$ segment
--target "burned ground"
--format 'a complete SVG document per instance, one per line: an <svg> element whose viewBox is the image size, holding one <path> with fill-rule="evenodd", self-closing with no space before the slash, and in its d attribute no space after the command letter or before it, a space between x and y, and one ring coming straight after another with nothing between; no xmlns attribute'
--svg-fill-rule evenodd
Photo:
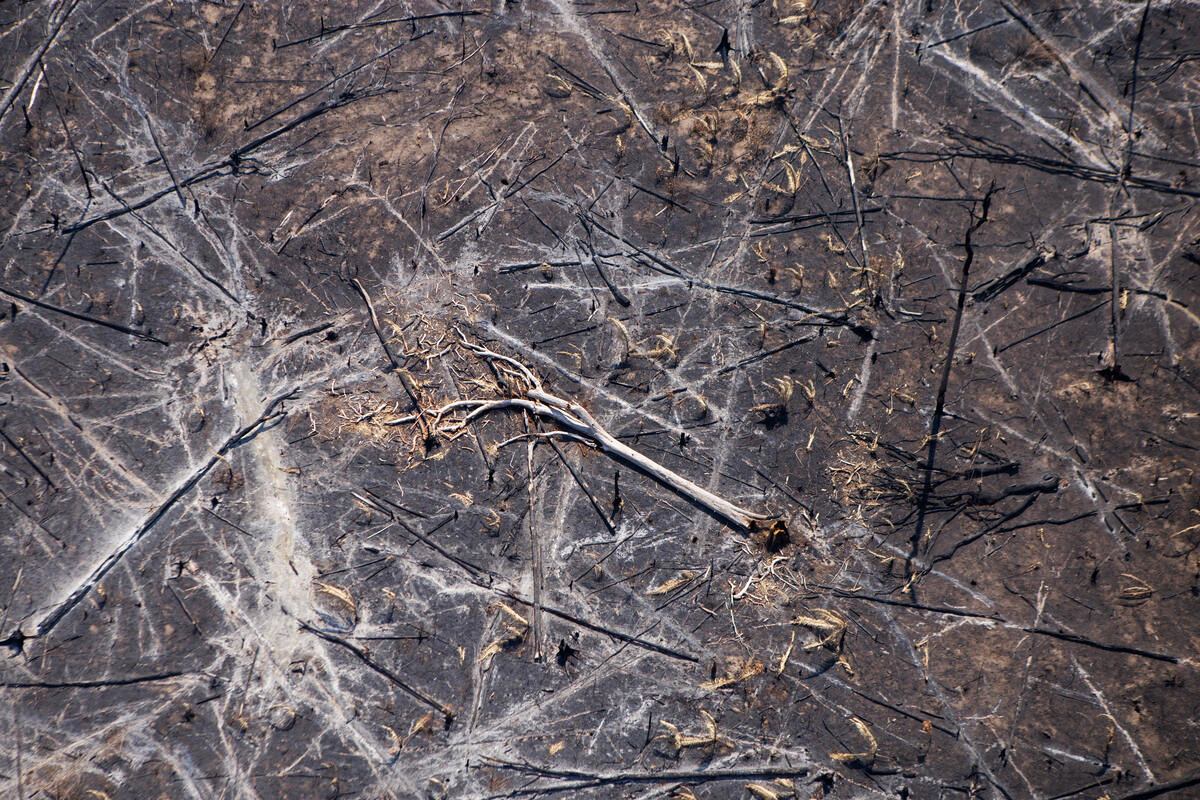
<svg viewBox="0 0 1200 800"><path fill-rule="evenodd" d="M476 6L52 1L0 6L0 641L0 786L7 797L437 797L1084 798L1187 797L1199 791L1200 503L1200 277L1197 6L1177 0L1063 6L1034 2L504 2ZM630 447L731 502L788 525L788 536L741 530L543 419L501 408L457 428L430 413L457 400L512 397L514 372L463 343L512 358Z"/></svg>

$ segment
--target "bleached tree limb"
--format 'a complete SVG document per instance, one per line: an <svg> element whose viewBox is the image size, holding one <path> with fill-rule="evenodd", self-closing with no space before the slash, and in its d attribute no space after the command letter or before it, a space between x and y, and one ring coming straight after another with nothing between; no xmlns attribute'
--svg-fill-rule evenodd
<svg viewBox="0 0 1200 800"><path fill-rule="evenodd" d="M529 367L513 359L468 341L463 338L462 345L470 352L493 363L511 384L512 396L493 400L458 400L426 413L433 418L439 431L453 438L480 417L497 410L522 410L583 440L612 458L627 463L687 500L703 508L735 528L746 531L756 530L771 522L782 525L778 517L747 510L721 497L625 444L610 433L582 406L546 391L538 378ZM391 425L416 421L415 415L394 420Z"/></svg>

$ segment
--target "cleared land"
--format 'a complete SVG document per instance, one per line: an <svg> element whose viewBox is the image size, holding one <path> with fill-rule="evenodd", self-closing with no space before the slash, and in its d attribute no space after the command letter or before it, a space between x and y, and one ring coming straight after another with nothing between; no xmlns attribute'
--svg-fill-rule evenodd
<svg viewBox="0 0 1200 800"><path fill-rule="evenodd" d="M361 4L67 1L0 5L0 642L0 795L21 798L637 797L642 798L1183 798L1200 792L1200 501L1200 140L1200 10L1195 3L890 2Z"/></svg>

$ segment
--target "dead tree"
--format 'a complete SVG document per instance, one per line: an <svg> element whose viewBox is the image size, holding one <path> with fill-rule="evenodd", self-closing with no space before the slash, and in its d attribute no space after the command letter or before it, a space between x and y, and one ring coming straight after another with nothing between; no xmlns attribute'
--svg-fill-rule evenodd
<svg viewBox="0 0 1200 800"><path fill-rule="evenodd" d="M463 434L471 424L485 415L504 410L518 410L551 425L554 429L534 434L540 437L564 437L592 447L654 479L658 483L740 531L767 531L767 549L778 550L787 540L787 524L779 517L747 510L719 496L623 443L609 432L582 406L546 391L541 381L529 367L514 359L468 341L461 333L458 345L488 363L503 384L491 387L504 396L493 399L463 399L450 402L435 410L425 410L390 421L392 425L419 423L449 441Z"/></svg>

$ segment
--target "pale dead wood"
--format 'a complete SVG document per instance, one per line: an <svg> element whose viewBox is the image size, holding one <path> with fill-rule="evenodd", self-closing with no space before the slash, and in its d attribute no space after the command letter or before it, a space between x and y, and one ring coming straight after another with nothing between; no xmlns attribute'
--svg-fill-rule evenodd
<svg viewBox="0 0 1200 800"><path fill-rule="evenodd" d="M738 530L751 531L773 526L777 530L787 528L778 516L748 510L723 498L623 443L609 432L581 405L547 391L538 377L528 366L514 359L473 343L462 337L459 346L491 364L506 383L510 396L496 399L469 399L452 401L426 414L440 434L450 439L457 437L472 423L489 413L505 410L521 410L560 429L550 433L577 439L597 449L614 459L630 465L687 500L701 507ZM407 424L420 421L416 414L390 421L391 425Z"/></svg>

